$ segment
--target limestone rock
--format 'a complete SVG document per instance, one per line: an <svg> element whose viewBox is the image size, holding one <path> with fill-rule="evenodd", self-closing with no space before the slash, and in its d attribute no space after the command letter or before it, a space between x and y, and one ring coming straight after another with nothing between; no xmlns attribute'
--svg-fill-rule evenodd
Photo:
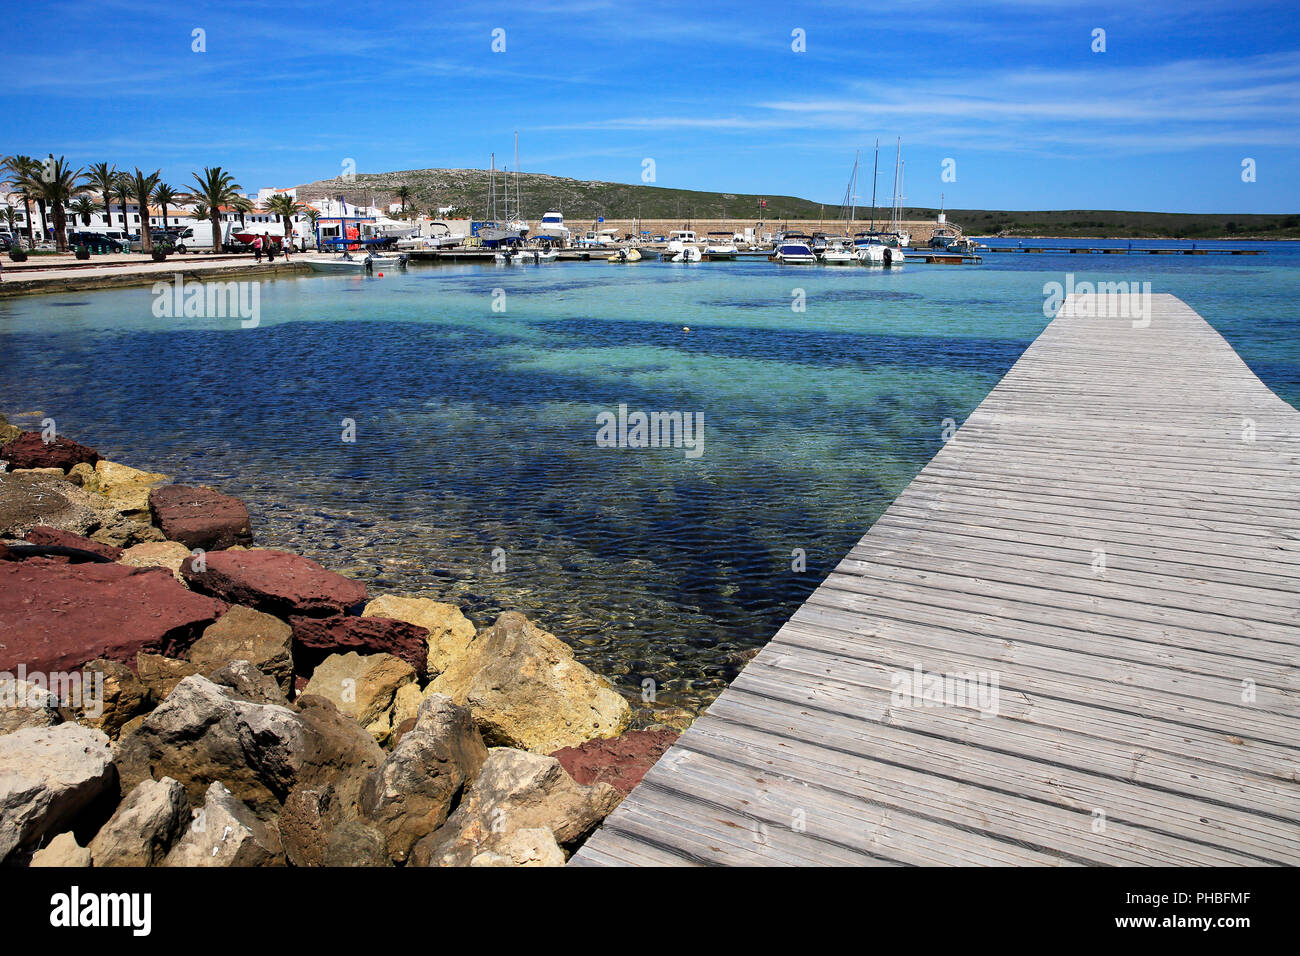
<svg viewBox="0 0 1300 956"><path fill-rule="evenodd" d="M147 717L136 732L120 739L117 750L117 764L125 790L147 779L169 776L183 784L191 804L200 804L209 785L219 781L256 811L276 812L304 764L307 732L298 714L289 707L254 703L235 697L231 691L198 674L182 679L168 697Z"/></svg>
<svg viewBox="0 0 1300 956"><path fill-rule="evenodd" d="M85 699L77 715L78 723L101 730L111 738L117 738L126 723L145 709L148 703L148 690L125 663L103 659L88 662L82 670L82 681Z"/></svg>
<svg viewBox="0 0 1300 956"><path fill-rule="evenodd" d="M36 526L47 526L87 535L101 525L102 516L92 505L91 497L84 491L62 479L44 475L18 474L8 473L0 481L0 537L20 537Z"/></svg>
<svg viewBox="0 0 1300 956"><path fill-rule="evenodd" d="M623 731L631 718L628 702L604 679L577 661L570 648L554 636L534 626L521 614L507 611L489 628L480 633L466 652L428 686L426 693L444 693L471 708L487 743L547 753L597 737L613 737Z"/></svg>
<svg viewBox="0 0 1300 956"><path fill-rule="evenodd" d="M366 599L365 585L329 571L316 562L292 553L267 549L211 551L205 555L202 569L197 569L192 559L182 564L181 573L192 589L232 603L248 606L282 618L291 614L317 616L343 613Z"/></svg>
<svg viewBox="0 0 1300 956"><path fill-rule="evenodd" d="M189 816L189 803L183 787L174 779L165 776L160 780L144 780L129 792L112 816L91 841L89 848L95 867L136 866L151 866L160 864L184 829Z"/></svg>
<svg viewBox="0 0 1300 956"><path fill-rule="evenodd" d="M147 519L150 515L149 501L151 488L170 479L167 475L142 471L122 464L101 459L94 464L94 473L84 477L80 483L84 489L103 498L103 505L125 515Z"/></svg>
<svg viewBox="0 0 1300 956"><path fill-rule="evenodd" d="M286 705L288 701L280 687L273 679L246 660L235 660L206 674L215 683L229 689L236 696L244 700L256 703Z"/></svg>
<svg viewBox="0 0 1300 956"><path fill-rule="evenodd" d="M131 662L140 651L165 652L184 649L227 608L222 602L188 591L163 570L135 568L113 563L64 564L41 557L18 562L0 561L0 671L13 672L21 662L33 671L70 672L97 658Z"/></svg>
<svg viewBox="0 0 1300 956"><path fill-rule="evenodd" d="M189 661L156 654L142 653L137 655L137 672L138 679L152 701L157 702L165 700L180 681L186 677L199 673L198 668Z"/></svg>
<svg viewBox="0 0 1300 956"><path fill-rule="evenodd" d="M333 867L370 867L390 865L383 835L375 828L359 821L349 820L334 828L327 838L323 858L323 865Z"/></svg>
<svg viewBox="0 0 1300 956"><path fill-rule="evenodd" d="M203 671L234 660L247 660L276 681L284 694L288 694L292 685L294 670L292 651L292 628L285 622L271 615L242 606L236 605L210 626L188 651L187 657Z"/></svg>
<svg viewBox="0 0 1300 956"><path fill-rule="evenodd" d="M247 507L237 499L206 486L168 485L149 489L148 506L155 522L168 539L178 541L187 547L215 551L238 545L246 546L253 543Z"/></svg>
<svg viewBox="0 0 1300 956"><path fill-rule="evenodd" d="M388 853L396 863L405 860L416 842L442 825L447 818L453 802L464 786L477 773L488 753L469 712L442 695L433 695L421 704L414 729L405 735L377 771L368 778L361 792L361 814L384 834Z"/></svg>
<svg viewBox="0 0 1300 956"><path fill-rule="evenodd" d="M525 828L503 834L491 836L470 859L468 865L472 867L556 867L565 865L565 855L549 828Z"/></svg>
<svg viewBox="0 0 1300 956"><path fill-rule="evenodd" d="M115 780L109 739L102 733L70 722L50 727L25 728L0 736L0 862L18 847L36 845L45 837L70 828L78 814L109 789Z"/></svg>
<svg viewBox="0 0 1300 956"><path fill-rule="evenodd" d="M164 860L165 866L244 867L285 865L283 850L276 828L258 816L220 782L213 782L206 791L201 812L196 814L188 830Z"/></svg>
<svg viewBox="0 0 1300 956"><path fill-rule="evenodd" d="M476 629L456 605L423 598L392 595L382 595L368 602L361 616L388 618L406 622L426 629L429 633L428 639L427 670L430 675L440 674L465 653L476 634Z"/></svg>
<svg viewBox="0 0 1300 956"><path fill-rule="evenodd" d="M340 711L353 717L381 743L388 738L392 726L391 718L395 697L400 688L415 683L415 672L407 663L390 654L361 655L354 653L333 654L317 665L305 690L305 694L315 694L331 700Z"/></svg>
<svg viewBox="0 0 1300 956"><path fill-rule="evenodd" d="M63 718L59 710L60 702L57 696L41 685L12 676L0 677L0 734L7 734L25 728L50 727L62 722Z"/></svg>
<svg viewBox="0 0 1300 956"><path fill-rule="evenodd" d="M0 446L7 444L17 438L22 434L22 430L16 426L10 424L4 416L0 414Z"/></svg>
<svg viewBox="0 0 1300 956"><path fill-rule="evenodd" d="M114 511L107 509L100 513L102 524L88 536L95 541L119 549L127 549L141 543L156 543L164 540L162 532L147 521L122 516Z"/></svg>
<svg viewBox="0 0 1300 956"><path fill-rule="evenodd" d="M582 785L573 780L556 759L507 748L493 748L456 808L443 826L416 844L411 860L417 865L466 866L485 848L490 849L502 838L523 829L547 827L561 846L572 846L586 836L621 800L619 793L606 784Z"/></svg>
<svg viewBox="0 0 1300 956"><path fill-rule="evenodd" d="M191 556L191 551L181 543L164 541L138 543L125 549L117 560L122 564L138 567L158 567L168 569L178 581L184 583L180 571L181 564Z"/></svg>
<svg viewBox="0 0 1300 956"><path fill-rule="evenodd" d="M33 854L29 867L45 867L62 868L91 866L91 855L90 850L79 845L72 832L68 831L57 835L45 846Z"/></svg>

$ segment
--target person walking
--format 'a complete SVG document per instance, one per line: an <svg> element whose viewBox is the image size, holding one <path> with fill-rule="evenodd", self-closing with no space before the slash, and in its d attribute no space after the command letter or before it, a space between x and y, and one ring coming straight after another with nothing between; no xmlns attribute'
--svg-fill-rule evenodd
<svg viewBox="0 0 1300 956"><path fill-rule="evenodd" d="M253 244L252 242L256 262L260 264L262 256L262 239L260 235L254 237Z"/></svg>

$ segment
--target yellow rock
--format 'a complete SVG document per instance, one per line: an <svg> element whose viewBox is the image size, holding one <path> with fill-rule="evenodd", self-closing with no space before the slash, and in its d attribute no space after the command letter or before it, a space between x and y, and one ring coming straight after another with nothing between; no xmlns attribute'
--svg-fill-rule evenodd
<svg viewBox="0 0 1300 956"><path fill-rule="evenodd" d="M191 552L185 545L173 541L142 542L126 549L118 559L117 563L138 567L160 567L168 569L178 581L185 583L180 573L180 568L184 560L190 556Z"/></svg>
<svg viewBox="0 0 1300 956"><path fill-rule="evenodd" d="M166 474L145 472L125 465L101 459L95 466L93 474L85 476L82 483L86 489L103 497L105 505L125 514L149 512L148 499L150 489L156 485L171 480Z"/></svg>
<svg viewBox="0 0 1300 956"><path fill-rule="evenodd" d="M427 669L431 677L444 672L456 660L464 655L475 636L477 630L456 605L424 598L382 595L367 603L362 616L391 618L413 624L429 630Z"/></svg>

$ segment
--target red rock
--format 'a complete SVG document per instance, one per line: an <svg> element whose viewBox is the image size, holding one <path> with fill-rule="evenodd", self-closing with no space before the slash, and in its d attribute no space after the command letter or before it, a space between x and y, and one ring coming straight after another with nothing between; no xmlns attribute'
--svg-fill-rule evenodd
<svg viewBox="0 0 1300 956"><path fill-rule="evenodd" d="M26 561L0 563L0 671L14 672L20 663L32 672L72 671L99 657L131 664L141 650L177 656L228 608L223 602L191 592L164 569L131 567L113 563L63 563L37 557Z"/></svg>
<svg viewBox="0 0 1300 956"><path fill-rule="evenodd" d="M94 464L101 458L95 450L64 437L57 437L47 445L40 432L27 431L3 446L1 457L9 462L11 470L16 469L55 467L67 470L82 462Z"/></svg>
<svg viewBox="0 0 1300 956"><path fill-rule="evenodd" d="M74 533L45 526L36 526L25 535L25 541L35 545L72 548L88 551L115 562L123 553L122 549L95 541L89 538Z"/></svg>
<svg viewBox="0 0 1300 956"><path fill-rule="evenodd" d="M295 644L295 663L299 658L297 651L302 648L309 652L306 656L313 664L329 654L353 651L364 653L385 652L406 660L422 679L426 674L429 630L406 622L387 618L338 615L326 618L298 616L289 617Z"/></svg>
<svg viewBox="0 0 1300 956"><path fill-rule="evenodd" d="M604 781L625 795L639 784L647 771L677 739L680 735L672 731L642 731L628 731L618 737L592 739L576 747L563 748L551 754L578 783L586 785Z"/></svg>
<svg viewBox="0 0 1300 956"><path fill-rule="evenodd" d="M195 558L188 559L181 566L181 574L192 589L283 618L289 615L322 616L340 614L366 600L366 585L327 570L315 561L287 552L272 550L249 550L245 551L212 551L203 556L204 570L195 570Z"/></svg>
<svg viewBox="0 0 1300 956"><path fill-rule="evenodd" d="M249 514L245 505L238 499L206 486L167 485L151 489L149 493L149 506L154 521L167 537L194 549L221 550L236 545L246 546L252 543Z"/></svg>

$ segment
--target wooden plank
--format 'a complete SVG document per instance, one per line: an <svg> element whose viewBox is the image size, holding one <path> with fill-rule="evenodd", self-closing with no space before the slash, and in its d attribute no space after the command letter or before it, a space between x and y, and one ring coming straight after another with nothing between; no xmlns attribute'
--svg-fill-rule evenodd
<svg viewBox="0 0 1300 956"><path fill-rule="evenodd" d="M576 855L573 864L1196 865L1300 864L1300 413L1272 394L1201 316L1171 296L1155 296L1149 327L1092 314L1087 300L1072 299L867 534ZM966 698L915 702L897 687L918 673L997 677L998 696L983 710ZM1092 567L1096 547L1106 551L1106 569ZM1246 419L1254 423L1254 441L1241 437Z"/></svg>

